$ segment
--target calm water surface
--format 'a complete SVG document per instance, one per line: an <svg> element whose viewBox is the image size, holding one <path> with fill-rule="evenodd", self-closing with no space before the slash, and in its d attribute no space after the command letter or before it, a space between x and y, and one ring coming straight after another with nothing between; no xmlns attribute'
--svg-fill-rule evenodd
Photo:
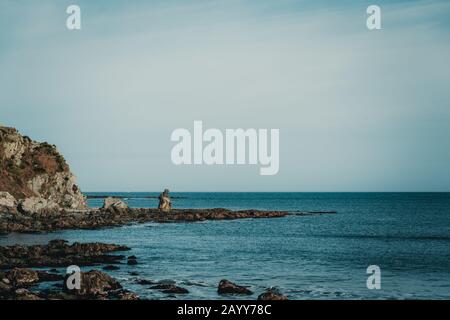
<svg viewBox="0 0 450 320"><path fill-rule="evenodd" d="M338 214L306 217L290 216L285 218L166 224L149 223L102 230L82 231L77 230L35 235L11 235L0 237L0 245L19 243L45 243L52 238L62 238L70 241L89 242L96 241L123 244L133 249L125 255L137 255L139 264L135 266L122 265L119 271L110 271L125 287L138 293L144 298L167 299L167 295L135 283L137 278L156 280L171 279L189 290L188 299L220 299L216 292L219 279L226 278L243 285L249 285L255 293L254 298L267 287L276 286L291 299L450 299L450 193L172 193L175 208L190 208L223 207L233 209L262 209L320 211L336 210ZM157 199L141 198L145 196L157 196L159 193L107 193L125 197L131 207L156 207ZM379 265L382 275L381 290L368 290L366 286L368 265ZM102 199L89 199L90 206L101 206ZM138 277L129 275L132 270L140 273Z"/></svg>

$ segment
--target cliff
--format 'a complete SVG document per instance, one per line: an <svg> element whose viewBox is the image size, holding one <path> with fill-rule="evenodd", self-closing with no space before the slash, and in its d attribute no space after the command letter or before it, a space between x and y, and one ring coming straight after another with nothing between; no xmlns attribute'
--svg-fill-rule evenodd
<svg viewBox="0 0 450 320"><path fill-rule="evenodd" d="M71 209L75 210L86 209L85 199L76 183L76 179L62 155L57 151L56 147L45 142L41 143L32 140L28 137L20 135L16 129L0 126L0 211L13 211L17 210L23 213L37 213L41 211L57 211L61 209Z"/></svg>

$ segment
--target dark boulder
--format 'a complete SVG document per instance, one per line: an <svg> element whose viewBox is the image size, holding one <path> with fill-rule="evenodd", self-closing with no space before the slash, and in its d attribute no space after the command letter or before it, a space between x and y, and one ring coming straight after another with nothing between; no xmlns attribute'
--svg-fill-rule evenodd
<svg viewBox="0 0 450 320"><path fill-rule="evenodd" d="M63 290L66 292L81 298L98 298L107 297L110 292L115 290L122 289L122 287L118 281L105 273L97 270L92 270L88 272L80 272L80 280L81 280L79 289L69 289L67 286L68 279L71 275L67 275L63 285Z"/></svg>
<svg viewBox="0 0 450 320"><path fill-rule="evenodd" d="M104 266L103 269L103 270L108 271L119 270L120 268L120 267L112 265L106 265L108 266Z"/></svg>
<svg viewBox="0 0 450 320"><path fill-rule="evenodd" d="M218 293L221 294L234 294L251 295L254 293L246 287L245 286L241 286L231 282L231 281L224 279L219 282L218 289Z"/></svg>
<svg viewBox="0 0 450 320"><path fill-rule="evenodd" d="M257 300L288 300L288 299L285 295L281 294L277 288L269 288L263 293L258 296Z"/></svg>
<svg viewBox="0 0 450 320"><path fill-rule="evenodd" d="M179 287L173 284L159 284L157 285L149 288L151 289L155 289L160 290L165 293L174 294L186 294L190 292L186 289L181 287Z"/></svg>

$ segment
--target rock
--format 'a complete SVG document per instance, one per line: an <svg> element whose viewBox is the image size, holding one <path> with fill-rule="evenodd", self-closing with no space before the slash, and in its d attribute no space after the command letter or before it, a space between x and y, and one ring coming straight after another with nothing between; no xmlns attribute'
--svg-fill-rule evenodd
<svg viewBox="0 0 450 320"><path fill-rule="evenodd" d="M14 300L42 300L44 299L40 297L36 294L31 292L26 289L22 288L20 288L14 291L15 295Z"/></svg>
<svg viewBox="0 0 450 320"><path fill-rule="evenodd" d="M114 290L123 289L119 282L107 274L97 270L92 270L88 272L81 272L80 277L81 281L80 285L80 289L74 289L70 290L67 286L67 279L70 275L67 275L63 285L63 289L64 291L77 296L86 298L95 297L102 297L108 296L109 292Z"/></svg>
<svg viewBox="0 0 450 320"><path fill-rule="evenodd" d="M175 285L176 283L176 281L169 279L164 279L159 281L156 283L163 285Z"/></svg>
<svg viewBox="0 0 450 320"><path fill-rule="evenodd" d="M50 214L59 212L61 209L58 204L52 201L37 197L31 197L19 201L18 210L22 213L27 215L48 213Z"/></svg>
<svg viewBox="0 0 450 320"><path fill-rule="evenodd" d="M280 293L277 288L269 288L263 293L258 296L257 300L288 300L288 298Z"/></svg>
<svg viewBox="0 0 450 320"><path fill-rule="evenodd" d="M155 284L155 282L151 280L145 279L139 279L135 282L138 284L143 285L150 285Z"/></svg>
<svg viewBox="0 0 450 320"><path fill-rule="evenodd" d="M134 271L128 273L133 276L137 276L140 274L138 272Z"/></svg>
<svg viewBox="0 0 450 320"><path fill-rule="evenodd" d="M119 210L128 209L128 205L122 200L118 198L108 197L109 198L105 198L104 203L102 207L102 209L107 210Z"/></svg>
<svg viewBox="0 0 450 320"><path fill-rule="evenodd" d="M218 289L218 293L221 294L236 294L251 295L254 293L246 287L242 286L240 286L229 281L229 280L224 279L219 282Z"/></svg>
<svg viewBox="0 0 450 320"><path fill-rule="evenodd" d="M158 209L164 212L168 212L170 211L172 207L171 202L169 195L169 191L170 190L166 189L160 194L159 198L159 202Z"/></svg>
<svg viewBox="0 0 450 320"><path fill-rule="evenodd" d="M7 278L14 287L20 287L29 286L39 281L39 277L37 272L33 270L29 269L21 268L15 268L8 272L6 276Z"/></svg>
<svg viewBox="0 0 450 320"><path fill-rule="evenodd" d="M3 282L4 281L0 282L0 298L5 299L7 299L10 295L13 290L13 287L9 284L5 284L7 283Z"/></svg>
<svg viewBox="0 0 450 320"><path fill-rule="evenodd" d="M136 265L138 264L137 259L137 257L133 255L131 257L130 255L127 259L127 264L130 265Z"/></svg>
<svg viewBox="0 0 450 320"><path fill-rule="evenodd" d="M37 271L38 275L39 282L49 282L60 281L64 279L64 276L59 274L44 272L46 271Z"/></svg>
<svg viewBox="0 0 450 320"><path fill-rule="evenodd" d="M27 137L20 135L16 129L0 126L0 190L8 192L11 195L18 201L30 198L41 198L57 204L60 208L74 210L83 210L87 209L85 199L83 195L76 184L76 179L65 160L58 151L56 147L45 142L41 143L34 141Z"/></svg>
<svg viewBox="0 0 450 320"><path fill-rule="evenodd" d="M279 211L259 211L255 210L235 211L220 208L212 209L172 209L170 215L157 209L145 208L139 208L117 209L111 208L107 210L99 209L93 209L89 211L63 211L58 213L52 212L48 214L42 213L38 215L34 215L31 220L28 214L6 215L0 216L0 233L5 232L5 233L16 232L20 233L27 232L43 232L67 229L94 229L118 226L134 222L143 223L152 221L160 223L175 222L189 222L209 220L239 219L248 218L273 218L284 217L290 213Z"/></svg>
<svg viewBox="0 0 450 320"><path fill-rule="evenodd" d="M104 266L103 269L103 270L108 271L119 270L120 268L116 266L112 265L106 265L108 266Z"/></svg>
<svg viewBox="0 0 450 320"><path fill-rule="evenodd" d="M128 265L137 265L138 263L136 259L129 259L127 262Z"/></svg>
<svg viewBox="0 0 450 320"><path fill-rule="evenodd" d="M1 193L0 191L0 213L17 213L17 201L12 195L7 192L2 191Z"/></svg>
<svg viewBox="0 0 450 320"><path fill-rule="evenodd" d="M177 294L186 294L190 292L186 289L172 284L159 284L149 288L151 289L155 289L160 290L164 293Z"/></svg>
<svg viewBox="0 0 450 320"><path fill-rule="evenodd" d="M119 290L119 292L111 294L110 295L111 297L115 297L120 300L140 300L140 296L135 293L128 290Z"/></svg>
<svg viewBox="0 0 450 320"><path fill-rule="evenodd" d="M66 267L72 265L84 266L95 265L100 263L105 264L115 264L120 263L120 260L124 259L124 255L119 255L105 254L112 252L129 250L128 247L113 244L93 243L74 243L70 245L64 240L52 240L46 245L34 245L30 246L18 245L4 247L0 245L0 269L7 269L17 267L23 268L30 267Z"/></svg>

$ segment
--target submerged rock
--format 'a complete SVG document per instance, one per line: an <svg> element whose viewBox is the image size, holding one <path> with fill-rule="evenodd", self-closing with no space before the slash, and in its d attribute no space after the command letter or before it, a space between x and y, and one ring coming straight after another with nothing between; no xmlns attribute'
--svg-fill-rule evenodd
<svg viewBox="0 0 450 320"><path fill-rule="evenodd" d="M139 279L135 281L137 282L135 283L142 285L151 285L155 284L155 282L151 280L145 279Z"/></svg>
<svg viewBox="0 0 450 320"><path fill-rule="evenodd" d="M104 266L103 269L103 270L108 271L118 270L121 268L113 265L106 265L108 266Z"/></svg>
<svg viewBox="0 0 450 320"><path fill-rule="evenodd" d="M160 284L150 287L150 289L155 289L160 290L164 293L177 294L188 294L189 292L187 289L177 286L173 284Z"/></svg>
<svg viewBox="0 0 450 320"><path fill-rule="evenodd" d="M258 296L257 300L288 300L288 299L285 295L281 294L277 288L268 288L266 291Z"/></svg>
<svg viewBox="0 0 450 320"><path fill-rule="evenodd" d="M138 264L137 259L136 257L132 256L133 257L128 257L127 264L130 265L136 265Z"/></svg>
<svg viewBox="0 0 450 320"><path fill-rule="evenodd" d="M246 287L238 285L228 280L224 279L219 282L218 289L218 293L221 294L234 294L251 295L254 293Z"/></svg>

